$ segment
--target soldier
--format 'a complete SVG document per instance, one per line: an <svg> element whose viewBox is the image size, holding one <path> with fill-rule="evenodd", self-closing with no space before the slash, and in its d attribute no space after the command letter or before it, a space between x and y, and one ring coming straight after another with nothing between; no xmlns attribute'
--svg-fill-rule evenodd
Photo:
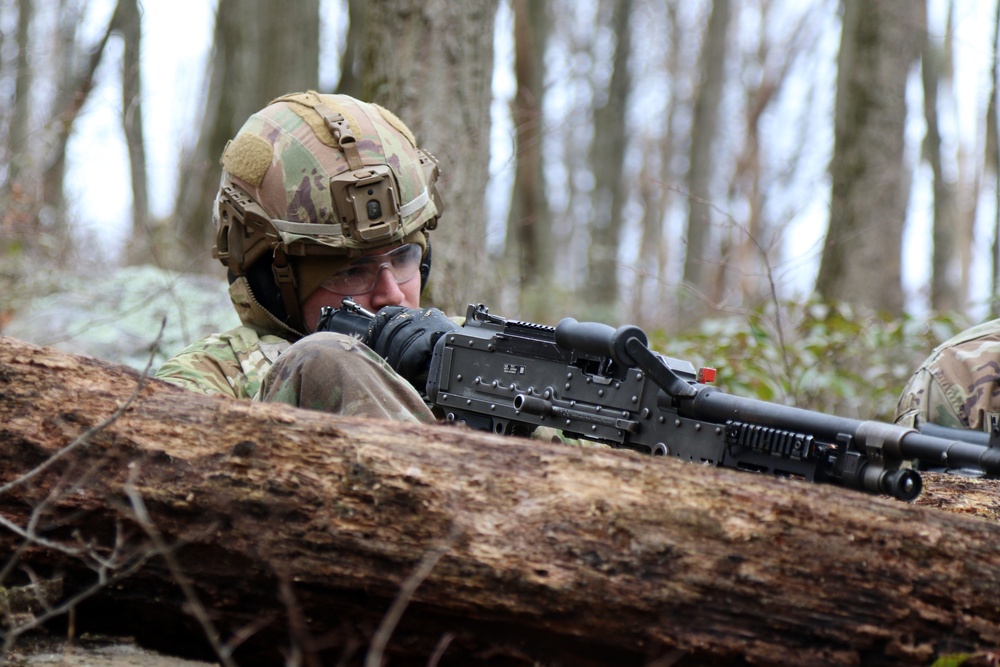
<svg viewBox="0 0 1000 667"><path fill-rule="evenodd" d="M243 326L199 340L163 364L156 377L201 393L279 402L332 412L431 423L435 419L414 387L422 386L431 348L442 332L458 327L436 309L416 310L431 269L430 231L436 228L443 207L435 185L439 174L436 158L418 148L412 133L398 117L382 107L341 95L323 95L311 91L283 96L249 118L222 155L223 176L213 212L216 231L213 254L228 270L230 296ZM369 311L380 311L364 339L331 332L314 333L322 306L339 306L347 295Z"/></svg>
<svg viewBox="0 0 1000 667"><path fill-rule="evenodd" d="M915 428L928 422L950 427L989 431L993 422L1000 414L1000 320L993 320L966 330L937 347L914 374L905 387L897 406L896 423Z"/></svg>

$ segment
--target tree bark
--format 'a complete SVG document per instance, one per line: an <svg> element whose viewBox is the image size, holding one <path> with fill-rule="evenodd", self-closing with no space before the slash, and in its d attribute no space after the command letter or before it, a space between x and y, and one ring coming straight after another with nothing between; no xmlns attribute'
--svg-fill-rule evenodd
<svg viewBox="0 0 1000 667"><path fill-rule="evenodd" d="M728 27L732 13L730 0L713 0L700 57L701 79L697 87L692 121L688 171L685 179L688 192L688 216L686 230L686 247L682 279L692 295L683 294L681 304L687 316L684 321L696 320L706 309L707 304L697 300L710 292L711 271L705 267L714 260L714 251L711 246L713 217L712 210L712 176L717 164L714 146L716 142L723 95L726 57L728 50Z"/></svg>
<svg viewBox="0 0 1000 667"><path fill-rule="evenodd" d="M0 549L11 557L0 572L6 590L19 566L43 578L62 571L65 599L92 586L97 573L135 572L96 591L75 613L75 629L131 634L150 647L198 656L198 629L186 610L195 611L221 644L238 637L245 640L233 657L241 665L276 663L280 652L357 663L370 646L394 664L428 664L428 656L443 651L443 664L690 665L926 665L942 654L993 649L1000 643L998 524L962 513L997 519L997 482L928 476L924 502L953 513L831 487L769 478L626 453L509 438L459 429L344 418L281 406L204 397L149 379L132 400L140 375L126 368L0 337ZM393 630L387 608L401 600L402 619ZM28 479L25 474L68 446L59 459ZM122 414L102 429L95 427L118 411Z"/></svg>
<svg viewBox="0 0 1000 667"><path fill-rule="evenodd" d="M904 164L906 106L905 91L908 75L919 50L919 41L914 39L912 26L921 24L918 3L899 3L888 0L848 0L845 4L838 68L834 153L830 167L832 186L830 221L816 284L817 290L825 299L841 300L897 315L902 313L901 246L910 179Z"/></svg>
<svg viewBox="0 0 1000 667"><path fill-rule="evenodd" d="M210 76L197 142L185 151L174 210L179 256L165 262L185 270L220 270L218 263L211 259L212 213L222 171L219 160L227 142L232 139L250 116L280 95L317 88L319 77L319 0L301 0L290 3L276 3L263 0L219 0L210 65Z"/></svg>
<svg viewBox="0 0 1000 667"><path fill-rule="evenodd" d="M633 7L632 0L609 3L609 23L616 37L616 43L611 65L611 73L604 99L594 111L594 138L591 147L590 161L595 183L592 195L592 216L588 221L590 240L588 252L584 302L593 319L600 321L618 321L622 314L616 311L619 293L618 268L618 251L624 223L624 207L627 197L623 176L628 138L626 123L629 94L631 90L630 59L632 44L630 23Z"/></svg>
<svg viewBox="0 0 1000 667"><path fill-rule="evenodd" d="M125 254L126 263L134 264L147 264L157 251L150 209L145 136L143 126L143 99L141 68L142 38L141 11L137 0L119 0L111 23L121 35L123 42L122 69L122 116L123 132L129 157L132 204L131 240Z"/></svg>
<svg viewBox="0 0 1000 667"><path fill-rule="evenodd" d="M427 303L450 313L462 312L470 302L496 303L497 287L485 250L485 192L489 174L490 105L492 100L493 34L497 0L478 2L425 2L421 0L374 0L368 4L368 40L364 54L362 94L365 100L377 102L398 114L414 132L418 145L440 159L441 178L438 183L445 209L438 232L431 234L434 270L423 298Z"/></svg>
<svg viewBox="0 0 1000 667"><path fill-rule="evenodd" d="M506 254L505 267L516 267L520 317L530 321L537 321L551 315L557 298L552 282L554 267L552 223L548 204L543 166L543 144L545 136L543 105L545 93L545 55L551 24L549 17L549 2L537 0L513 0L512 7L514 19L514 67L517 91L510 108L515 134L515 177L507 223Z"/></svg>

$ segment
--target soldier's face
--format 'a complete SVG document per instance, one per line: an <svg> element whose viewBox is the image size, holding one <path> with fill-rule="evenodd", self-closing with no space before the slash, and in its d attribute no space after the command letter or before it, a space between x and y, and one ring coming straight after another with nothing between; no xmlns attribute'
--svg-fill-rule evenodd
<svg viewBox="0 0 1000 667"><path fill-rule="evenodd" d="M303 320L309 332L313 332L318 321L321 309L325 306L340 307L344 298L350 296L357 304L366 309L375 312L385 306L396 305L411 308L419 308L421 279L418 270L408 279L398 282L390 266L383 263L378 270L374 285L370 291L360 294L347 295L322 286L313 291L302 304ZM363 259L374 258L388 253L383 249L369 254Z"/></svg>

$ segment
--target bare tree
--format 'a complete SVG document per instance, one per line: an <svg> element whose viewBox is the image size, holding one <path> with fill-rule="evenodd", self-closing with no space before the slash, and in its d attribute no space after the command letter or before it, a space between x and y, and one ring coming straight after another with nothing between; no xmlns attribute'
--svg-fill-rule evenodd
<svg viewBox="0 0 1000 667"><path fill-rule="evenodd" d="M488 174L491 85L493 69L493 34L497 1L427 3L420 0L372 0L368 6L369 38L364 59L363 98L380 103L398 113L414 131L419 145L440 158L442 177L439 183L445 206L441 232L433 235L435 269L426 295L427 301L449 312L462 312L470 301L492 301L494 280L485 251L484 195Z"/></svg>
<svg viewBox="0 0 1000 667"><path fill-rule="evenodd" d="M143 127L143 100L140 56L142 52L142 37L141 14L137 0L119 0L112 22L122 38L124 45L122 68L122 119L124 135L129 158L132 198L132 224L131 243L126 253L126 261L141 263L148 261L150 253L153 249L153 232L149 204L145 141Z"/></svg>
<svg viewBox="0 0 1000 667"><path fill-rule="evenodd" d="M1000 128L997 115L1000 111L1000 104L998 104L998 79L1000 79L1000 3L998 3L994 16L993 49L991 53L991 85L986 122L986 138L983 158L984 164L984 172L993 176L995 215L993 226L993 238L991 276L992 289L989 309L992 317L1000 317Z"/></svg>
<svg viewBox="0 0 1000 667"><path fill-rule="evenodd" d="M680 2L667 2L665 16L658 16L662 6L657 2L648 2L638 6L640 24L649 27L656 20L664 21L662 33L666 38L665 49L653 67L663 72L663 80L669 84L669 95L660 120L654 124L663 134L657 138L641 137L643 162L638 178L638 198L642 205L642 219L637 272L630 319L642 326L672 328L674 305L677 296L671 274L670 250L680 245L665 221L679 191L675 184L683 178L674 164L684 149L682 119L690 108L691 101L688 83L692 73L683 59L690 36L680 11Z"/></svg>
<svg viewBox="0 0 1000 667"><path fill-rule="evenodd" d="M521 316L530 320L544 318L551 312L551 300L555 293L551 284L554 268L552 241L552 228L543 171L543 145L544 137L543 102L545 91L545 54L550 26L548 15L549 3L543 0L513 0L516 95L510 105L515 134L515 177L507 226L506 256L511 260L505 264L517 266L518 288Z"/></svg>
<svg viewBox="0 0 1000 667"><path fill-rule="evenodd" d="M630 21L633 5L632 0L622 0L603 4L610 11L609 22L615 36L616 41L609 83L594 111L594 128L590 162L595 184L592 195L592 216L588 222L590 237L586 279L584 285L587 304L593 315L600 319L615 321L617 317L615 311L618 295L618 254L623 222L623 207L627 196L623 175L628 136L626 130L627 107L631 84L631 76L629 70L631 43Z"/></svg>
<svg viewBox="0 0 1000 667"><path fill-rule="evenodd" d="M318 84L319 58L319 0L297 0L291 3L275 3L268 0L220 0L217 11L209 78L199 134L195 145L187 150L182 160L182 169L174 213L174 227L178 236L179 256L160 258L165 263L193 269L215 268L210 258L212 206L221 174L219 159L227 141L232 138L250 115L284 93L316 88Z"/></svg>
<svg viewBox="0 0 1000 667"><path fill-rule="evenodd" d="M21 182L21 174L32 152L28 150L28 139L31 115L30 94L34 77L34 71L29 61L30 31L34 9L34 0L16 0L18 19L15 38L17 51L14 73L14 96L6 140L7 144L8 165L7 186Z"/></svg>
<svg viewBox="0 0 1000 667"><path fill-rule="evenodd" d="M43 255L67 257L73 241L65 223L65 203L63 193L67 145L77 119L95 84L95 73L104 53L112 28L110 22L101 36L91 43L82 43L77 33L84 6L73 0L60 0L56 20L47 31L38 30L34 16L37 8L33 0L18 0L17 56L14 74L15 81L6 147L8 165L4 193L7 204L5 227L22 241L29 252L45 248ZM47 39L52 46L46 50L37 47ZM39 88L50 92L41 95ZM43 77L39 72L51 72Z"/></svg>
<svg viewBox="0 0 1000 667"><path fill-rule="evenodd" d="M960 310L965 306L961 281L962 270L958 252L961 239L964 235L957 228L960 223L955 184L945 176L938 114L939 100L939 81L950 79L951 19L949 11L948 27L943 48L938 48L932 40L929 30L923 30L921 48L921 68L924 98L924 116L927 127L922 148L923 159L929 163L933 176L933 248L931 272L931 307L936 310ZM923 14L929 20L927 0L921 0Z"/></svg>
<svg viewBox="0 0 1000 667"><path fill-rule="evenodd" d="M707 28L703 40L700 61L701 70L694 105L689 154L689 164L686 180L688 198L688 212L683 280L687 288L702 296L708 294L711 272L706 270L706 264L712 260L710 243L714 216L712 208L712 179L716 166L714 150L724 86L724 73L728 47L728 29L732 12L730 0L713 0ZM703 308L693 299L686 298L681 303L693 316Z"/></svg>
<svg viewBox="0 0 1000 667"><path fill-rule="evenodd" d="M349 25L340 65L340 80L336 88L337 92L360 98L362 88L360 75L364 46L367 41L369 0L348 0L347 4L349 20Z"/></svg>
<svg viewBox="0 0 1000 667"><path fill-rule="evenodd" d="M909 182L903 163L906 81L918 52L919 40L913 39L913 29L924 24L919 4L889 0L846 0L838 68L834 155L830 167L832 190L830 220L816 286L822 297L851 302L891 313L902 313L901 246Z"/></svg>

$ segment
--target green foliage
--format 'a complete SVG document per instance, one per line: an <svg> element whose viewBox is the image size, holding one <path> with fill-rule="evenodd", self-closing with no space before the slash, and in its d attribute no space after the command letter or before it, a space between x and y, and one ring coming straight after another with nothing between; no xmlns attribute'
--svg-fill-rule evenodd
<svg viewBox="0 0 1000 667"><path fill-rule="evenodd" d="M960 654L953 654L942 656L933 663L932 667L960 667L965 664L971 659L975 657L973 654L968 654L962 653Z"/></svg>
<svg viewBox="0 0 1000 667"><path fill-rule="evenodd" d="M786 302L777 307L773 304L729 318L706 321L697 332L668 339L662 332L651 332L651 345L665 354L692 362L696 367L711 366L718 370L716 385L728 393L860 419L892 420L898 396L912 373L937 345L969 325L960 317L942 314L918 318L893 319L851 308L848 304L827 304L813 299L804 303Z"/></svg>

